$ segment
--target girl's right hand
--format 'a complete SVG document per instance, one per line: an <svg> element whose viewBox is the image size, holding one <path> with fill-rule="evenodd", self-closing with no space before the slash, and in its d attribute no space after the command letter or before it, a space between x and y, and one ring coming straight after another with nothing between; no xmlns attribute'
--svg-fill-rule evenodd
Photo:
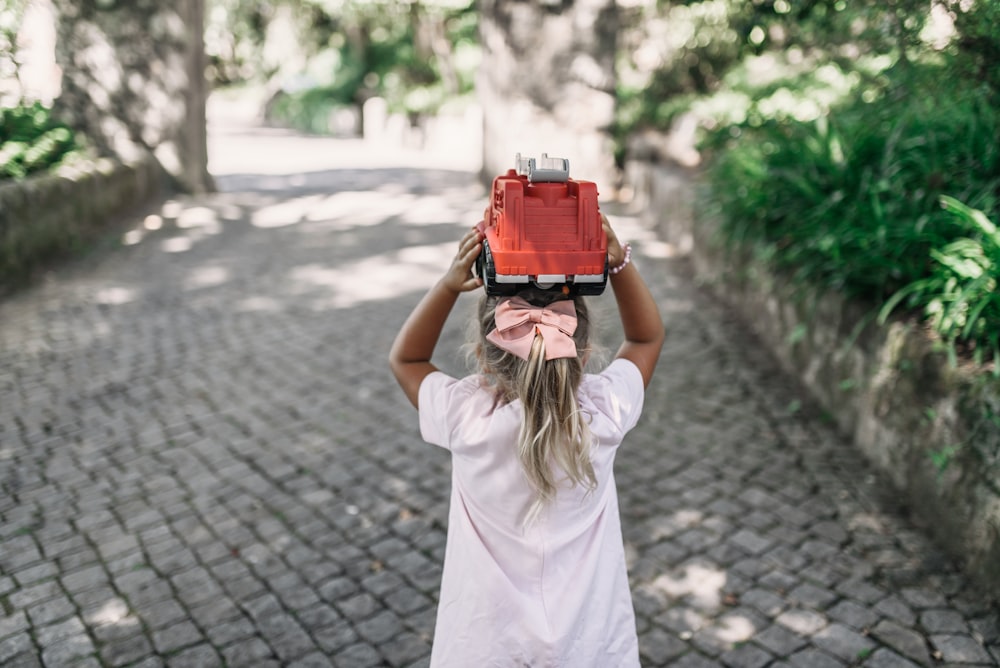
<svg viewBox="0 0 1000 668"><path fill-rule="evenodd" d="M482 279L473 276L472 268L482 249L481 244L484 235L477 228L473 228L463 236L460 242L458 251L442 281L446 288L456 293L471 291L483 285Z"/></svg>

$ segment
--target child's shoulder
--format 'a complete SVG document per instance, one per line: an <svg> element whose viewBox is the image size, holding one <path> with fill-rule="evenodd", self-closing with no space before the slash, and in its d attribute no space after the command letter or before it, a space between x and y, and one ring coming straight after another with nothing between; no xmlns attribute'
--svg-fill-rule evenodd
<svg viewBox="0 0 1000 668"><path fill-rule="evenodd" d="M589 373L584 375L583 379L583 383L626 383L630 385L638 382L640 389L642 388L642 377L641 372L637 366L631 361L625 358L616 358L609 363L604 369L597 373Z"/></svg>
<svg viewBox="0 0 1000 668"><path fill-rule="evenodd" d="M619 358L614 361L599 374L586 375L582 382L578 396L582 409L596 417L600 416L610 424L617 435L621 436L635 425L641 412L645 397L643 377L638 367L629 360Z"/></svg>
<svg viewBox="0 0 1000 668"><path fill-rule="evenodd" d="M430 397L447 400L451 402L467 400L473 398L483 401L494 402L496 394L495 388L490 385L486 377L481 374L472 374L461 377L456 377L439 370L427 375L421 385L420 392Z"/></svg>
<svg viewBox="0 0 1000 668"><path fill-rule="evenodd" d="M603 403L615 397L637 399L643 396L645 391L641 372L633 362L623 358L618 358L613 361L599 373L585 374L581 381L579 395L580 399Z"/></svg>

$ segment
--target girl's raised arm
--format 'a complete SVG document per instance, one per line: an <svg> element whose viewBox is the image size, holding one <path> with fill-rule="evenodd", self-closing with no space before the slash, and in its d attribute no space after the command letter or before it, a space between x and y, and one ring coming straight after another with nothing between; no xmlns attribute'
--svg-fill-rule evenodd
<svg viewBox="0 0 1000 668"><path fill-rule="evenodd" d="M665 335L664 327L657 305L641 275L630 261L619 271L611 275L610 281L616 300L625 336L625 340L617 352L616 358L624 358L633 362L642 374L644 385L648 387L659 358ZM602 222L608 237L609 266L620 267L626 260L626 253L603 213Z"/></svg>
<svg viewBox="0 0 1000 668"><path fill-rule="evenodd" d="M481 250L482 233L474 228L461 239L458 252L446 274L428 292L414 309L397 334L389 355L389 363L397 381L412 404L417 407L420 384L425 377L437 369L430 361L444 325L460 293L473 290L482 285L481 279L473 278L471 269Z"/></svg>

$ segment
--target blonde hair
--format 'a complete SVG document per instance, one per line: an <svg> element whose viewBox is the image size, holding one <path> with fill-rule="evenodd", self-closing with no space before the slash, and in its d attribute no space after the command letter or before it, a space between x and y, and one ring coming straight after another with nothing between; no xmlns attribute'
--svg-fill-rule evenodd
<svg viewBox="0 0 1000 668"><path fill-rule="evenodd" d="M577 393L583 374L583 358L589 350L589 314L582 297L574 297L578 323L574 336L578 357L545 360L545 343L541 336L536 335L527 361L499 348L486 339L486 334L495 328L494 312L499 298L484 295L479 304L476 348L482 373L494 388L499 403L509 403L516 399L522 403L523 417L517 440L517 453L527 479L538 496L525 519L525 525L535 518L540 510L555 497L560 480L556 476L558 471L564 472L574 486L580 485L591 491L597 487L597 481L591 459L592 437L586 417L578 405ZM518 294L534 305L542 306L564 297L548 293L527 291Z"/></svg>

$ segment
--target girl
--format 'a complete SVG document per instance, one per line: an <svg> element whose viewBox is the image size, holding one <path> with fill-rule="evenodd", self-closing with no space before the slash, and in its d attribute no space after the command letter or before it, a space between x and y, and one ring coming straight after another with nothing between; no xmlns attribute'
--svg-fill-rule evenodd
<svg viewBox="0 0 1000 668"><path fill-rule="evenodd" d="M399 332L390 353L390 365L399 384L418 411L422 438L451 451L453 472L447 541L431 666L608 668L640 665L612 465L617 447L639 418L645 392L659 357L665 333L657 306L631 258L630 247L621 245L604 216L611 280L625 337L614 361L599 375L583 374L588 348L589 323L583 298L528 292L509 298L483 297L479 307L478 374L457 380L441 372L429 361L457 295L483 285L470 271L481 249L482 235L474 229L465 235L449 270L416 307Z"/></svg>

